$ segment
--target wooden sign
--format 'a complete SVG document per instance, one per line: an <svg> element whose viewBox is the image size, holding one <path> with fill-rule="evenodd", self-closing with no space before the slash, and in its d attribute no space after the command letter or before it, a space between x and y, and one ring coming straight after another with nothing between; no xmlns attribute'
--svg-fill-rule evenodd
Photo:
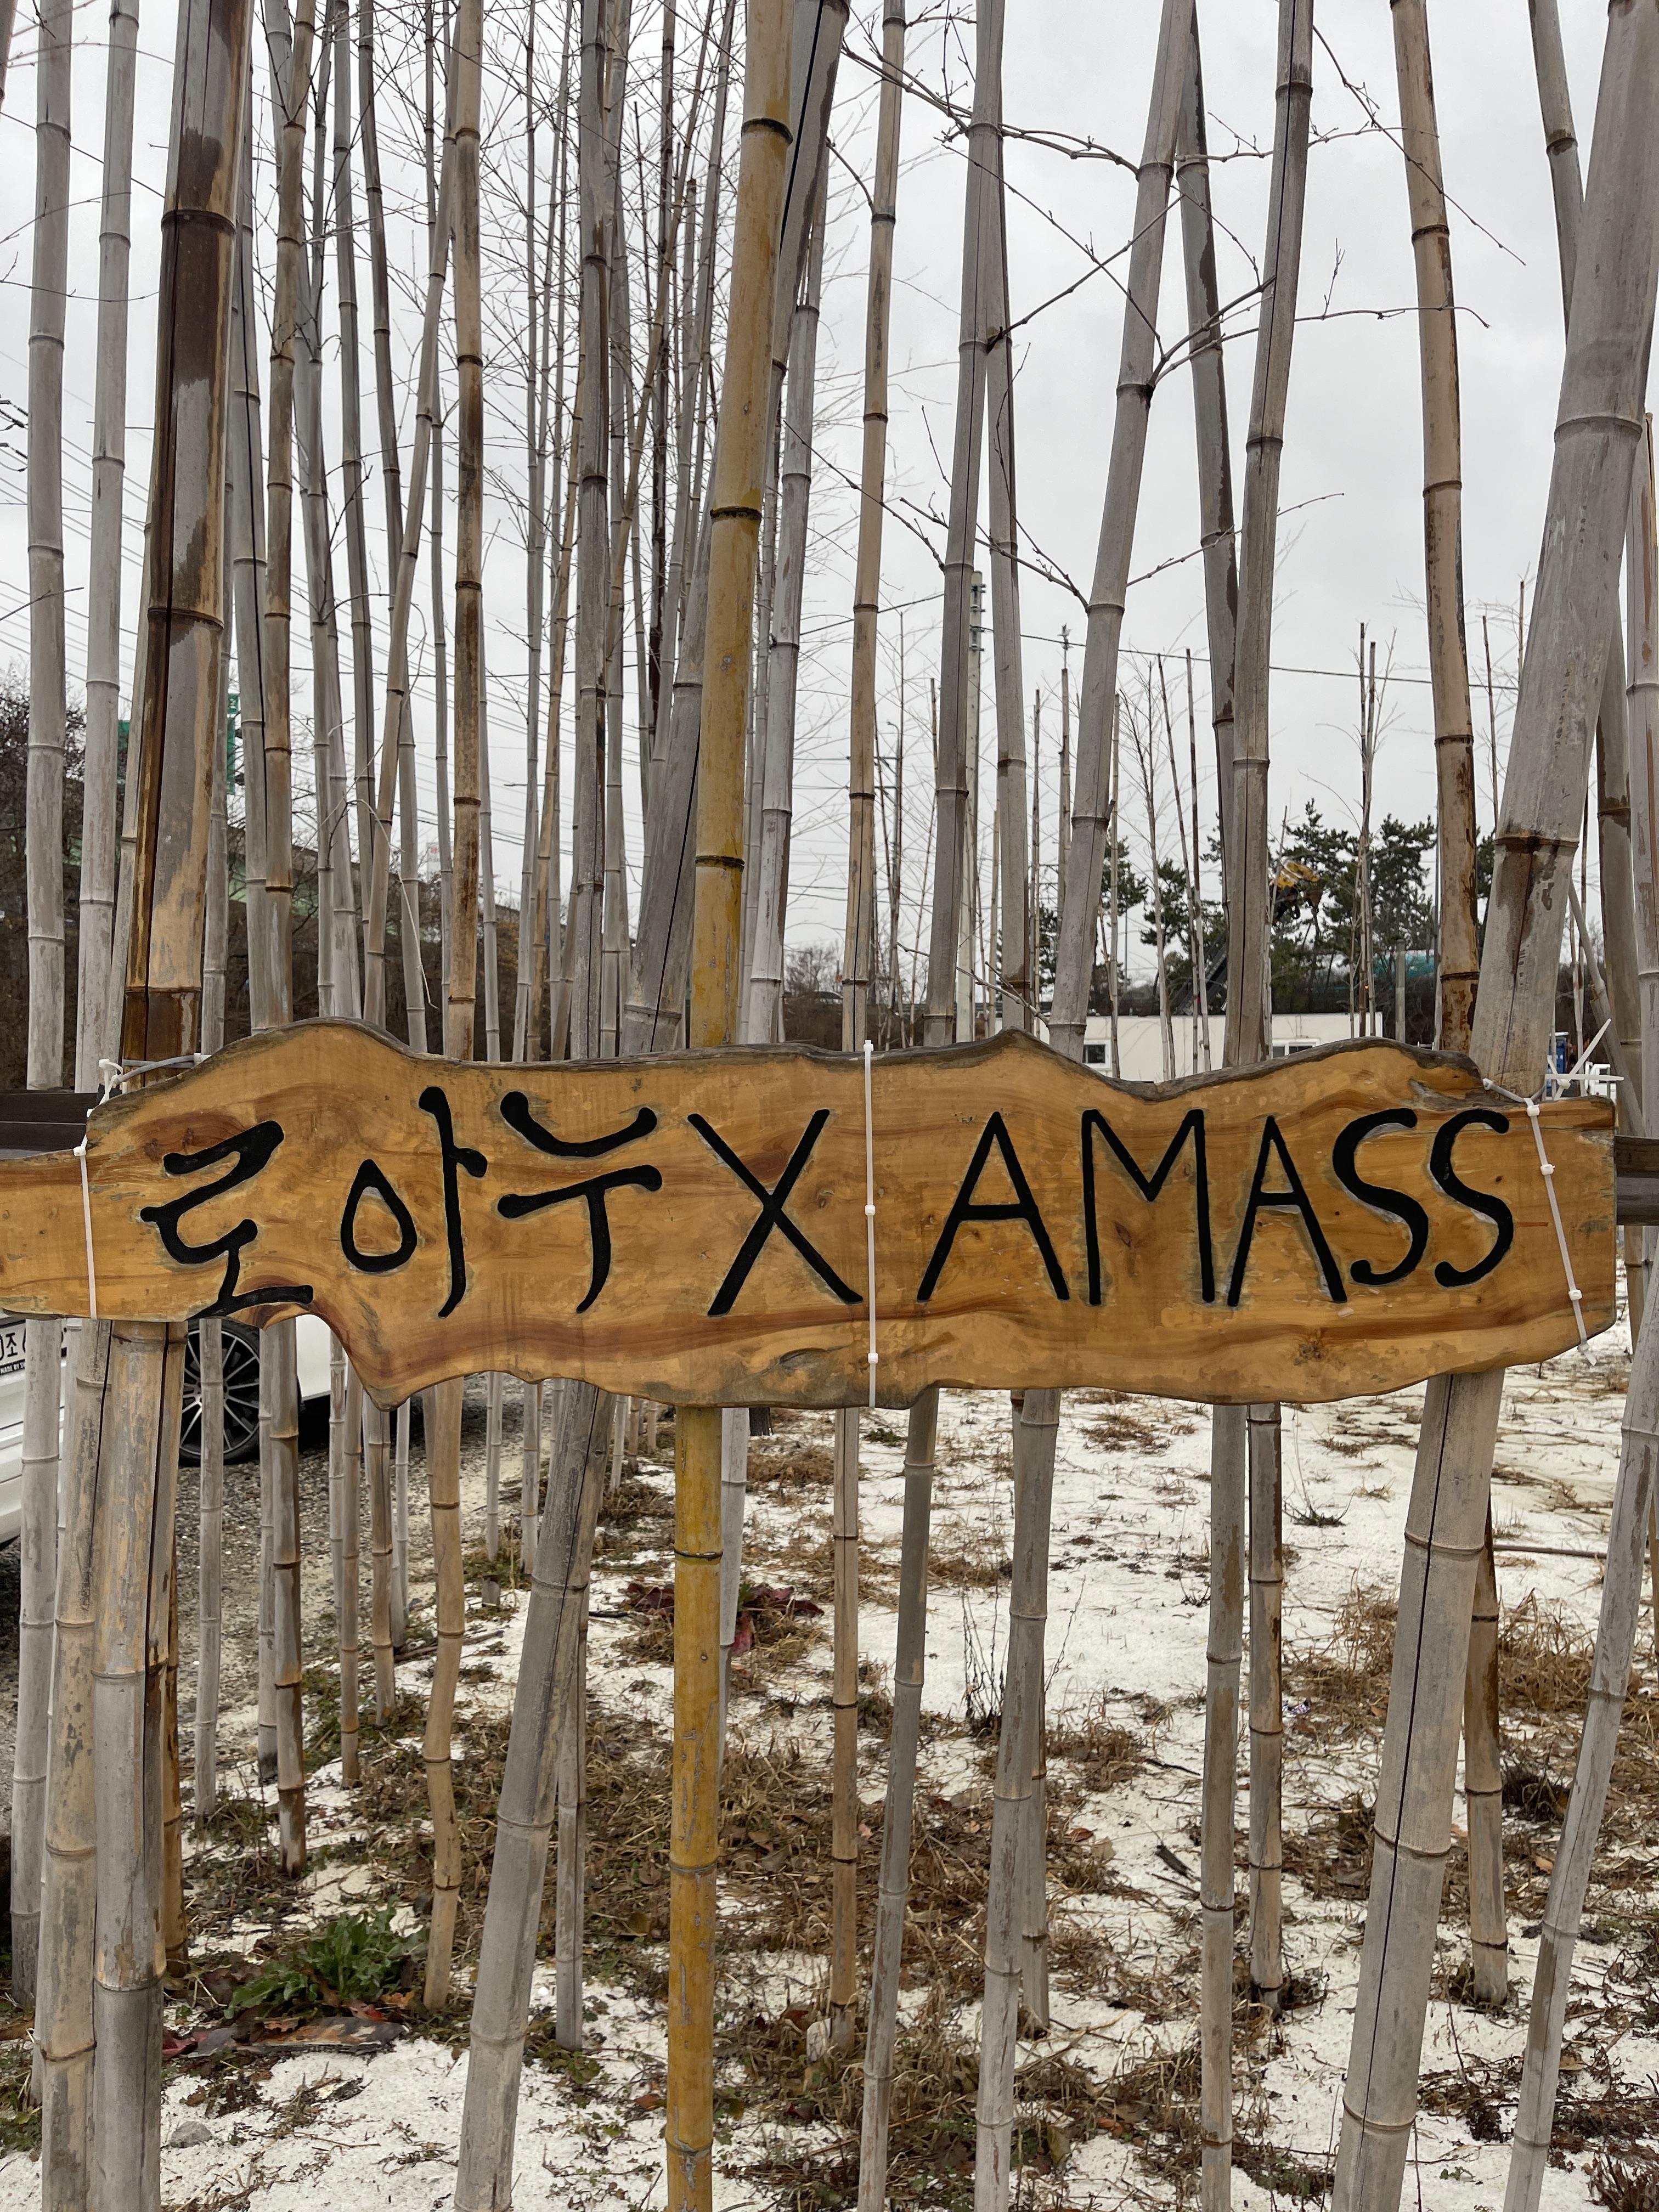
<svg viewBox="0 0 1659 2212"><path fill-rule="evenodd" d="M828 1406L866 1400L871 1312L866 1236L866 1135L874 1186L874 1309L879 1400L901 1405L931 1382L987 1388L1103 1385L1200 1401L1327 1401L1557 1352L1577 1340L1567 1276L1527 1114L1458 1060L1371 1042L1336 1046L1256 1070L1154 1087L1112 1085L1023 1036L873 1060L867 1130L863 1061L794 1048L717 1051L635 1061L505 1067L421 1059L359 1024L319 1021L237 1043L194 1070L99 1107L90 1117L84 1208L80 1162L64 1154L0 1164L0 1305L15 1313L88 1314L88 1224L101 1316L164 1319L218 1313L259 1323L302 1307L325 1316L380 1400L468 1371L574 1376L666 1401ZM1589 1099L1549 1104L1541 1117L1571 1267L1591 1333L1613 1318L1614 1259L1612 1109Z"/></svg>

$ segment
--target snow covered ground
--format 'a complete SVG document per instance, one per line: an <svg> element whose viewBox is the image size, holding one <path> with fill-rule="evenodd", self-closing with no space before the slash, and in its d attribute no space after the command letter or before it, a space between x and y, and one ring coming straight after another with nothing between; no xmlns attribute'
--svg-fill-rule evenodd
<svg viewBox="0 0 1659 2212"><path fill-rule="evenodd" d="M1094 2079L1105 2124L1068 2129L1024 2182L1028 2202L1079 2207L1180 2204L1194 2187L1176 2141L1163 2132L1145 2061L1189 2045L1196 2026L1198 1819L1207 1594L1209 1417L1202 1408L1084 1392L1065 1401L1057 1467L1048 1644L1052 1767L1054 1971L1050 2035L1021 2045L1021 2066L1060 2055ZM1342 1809L1367 1802L1386 1690L1387 1618L1365 1596L1395 1583L1421 1392L1285 1413L1286 1954L1297 2003L1238 2039L1237 2127L1255 2169L1236 2173L1234 2203L1249 2212L1312 2197L1334 2141L1364 1909L1363 1847ZM180 2210L434 2211L451 2200L466 2068L463 2026L441 2041L414 2033L383 2053L276 2056L228 2097L199 2063L170 2066L163 2130L163 2202ZM1611 1335L1593 1349L1509 1378L1492 1501L1503 1604L1519 1638L1582 1649L1595 1630L1601 1571L1593 1554L1605 1540L1627 1361ZM970 1705L994 1697L1006 1641L1011 1506L1006 1400L954 1393L941 1409L921 1792L969 1856L988 1842L990 1746L967 1726ZM628 1971L589 1974L590 2067L530 2062L520 2107L515 2203L647 2212L661 2201L661 1918L646 1913ZM1555 1826L1508 1816L1512 1999L1495 2017L1455 1998L1464 1950L1462 1854L1454 1850L1423 2064L1429 2083L1407 2197L1450 2212L1498 2211L1508 2155L1506 2136ZM1578 1958L1566 2072L1582 2142L1547 2178L1549 2212L1597 2203L1595 2112L1623 2107L1626 2144L1659 2114L1659 1995L1649 1996L1659 1845L1620 1777ZM604 1531L595 1571L590 1666L593 1736L631 1752L668 1724L671 1675L624 1602L629 1584L670 1578L672 1524L647 1510ZM757 1448L745 1560L757 1581L828 1599L828 1418L783 1416L777 1437ZM814 2105L794 2115L723 2060L715 2203L726 2207L844 2201L827 2176L836 2132ZM828 1638L812 1625L741 1662L733 1740L822 1784L830 1742ZM890 1667L902 1500L902 1417L865 1416L863 1654ZM304 1909L313 1919L380 1902L373 1825L337 1785L337 1764L313 1778L311 1834L321 1850ZM818 1956L750 1946L728 1954L727 2012L805 2020L822 1997ZM522 1624L471 1607L459 1729L479 1733L505 1712ZM1559 1784L1571 1777L1571 1716L1522 1710L1506 1717L1505 1755ZM734 1929L764 1907L765 1835L744 1838L727 1879ZM216 1952L291 1940L294 1926L254 1907L215 1929ZM878 1826L886 1737L878 1721L861 1735L860 1801ZM1630 1712L1649 1741L1656 1675L1645 1613ZM39 2172L21 2152L0 2162L0 2212L34 2201ZM949 2028L973 2035L976 2015L967 1957L950 1984ZM957 2156L919 2191L926 2202L959 2203L967 2178ZM481 1463L471 1451L465 1492L471 1542L480 1517ZM667 1468L646 1468L635 1501L668 1498ZM230 1753L247 1755L252 1715L227 1720ZM912 2021L928 2001L920 1972L903 2000ZM1117 1749L1110 1773L1090 1765L1103 1741ZM182 2028L204 2014L181 2000L168 2019ZM538 2010L552 2003L547 1969L537 1981ZM1248 1800L1240 1790L1240 1893ZM1065 1893L1079 1868L1098 1887ZM399 1674L421 1695L419 1664Z"/></svg>

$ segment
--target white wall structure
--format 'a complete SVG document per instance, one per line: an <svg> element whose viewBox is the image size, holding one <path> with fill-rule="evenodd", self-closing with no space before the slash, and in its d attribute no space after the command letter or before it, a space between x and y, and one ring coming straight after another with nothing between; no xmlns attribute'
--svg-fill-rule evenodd
<svg viewBox="0 0 1659 2212"><path fill-rule="evenodd" d="M1158 1016L1123 1016L1118 1019L1119 1062L1122 1080L1156 1083L1164 1077L1161 1024ZM1353 1030L1348 1013L1289 1013L1276 1012L1272 1019L1272 1053L1276 1060L1350 1036ZM1175 1076L1180 1077L1203 1071L1201 1049L1194 1064L1195 1022L1189 1014L1172 1018ZM1104 1075L1112 1073L1110 1018L1091 1015L1085 1029L1085 1062ZM1208 1018L1211 1066L1219 1070L1223 1059L1224 1017L1216 1013Z"/></svg>

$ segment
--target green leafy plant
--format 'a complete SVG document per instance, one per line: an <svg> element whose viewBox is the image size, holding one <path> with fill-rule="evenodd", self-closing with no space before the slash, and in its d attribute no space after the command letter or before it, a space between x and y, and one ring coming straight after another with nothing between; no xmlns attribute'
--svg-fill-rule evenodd
<svg viewBox="0 0 1659 2212"><path fill-rule="evenodd" d="M393 1906L389 1903L374 1916L343 1914L330 1921L293 1952L268 1962L235 1992L229 2008L234 2013L252 2008L284 2012L376 2002L398 1978L414 1947L410 1940L392 1929Z"/></svg>

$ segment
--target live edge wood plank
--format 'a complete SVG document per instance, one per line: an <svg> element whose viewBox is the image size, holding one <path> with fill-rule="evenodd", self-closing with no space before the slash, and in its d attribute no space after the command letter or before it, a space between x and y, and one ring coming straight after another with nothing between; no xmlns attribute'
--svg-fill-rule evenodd
<svg viewBox="0 0 1659 2212"><path fill-rule="evenodd" d="M860 1403L867 1395L864 1070L858 1058L793 1048L725 1049L641 1060L509 1067L431 1060L351 1022L313 1022L242 1041L191 1071L95 1109L87 1163L100 1314L173 1320L216 1310L260 1324L307 1304L327 1318L381 1403L471 1370L569 1376L674 1403ZM1166 1086L1114 1085L1020 1034L944 1051L885 1055L873 1062L878 1398L901 1405L931 1382L985 1388L1103 1386L1208 1401L1324 1401L1555 1353L1577 1340L1565 1274L1526 1115L1460 1059L1365 1041ZM0 1164L0 1305L15 1313L90 1311L79 1163L65 1153ZM1589 1098L1547 1103L1541 1121L1587 1330L1603 1329L1614 1315L1614 1172L1611 1108Z"/></svg>

